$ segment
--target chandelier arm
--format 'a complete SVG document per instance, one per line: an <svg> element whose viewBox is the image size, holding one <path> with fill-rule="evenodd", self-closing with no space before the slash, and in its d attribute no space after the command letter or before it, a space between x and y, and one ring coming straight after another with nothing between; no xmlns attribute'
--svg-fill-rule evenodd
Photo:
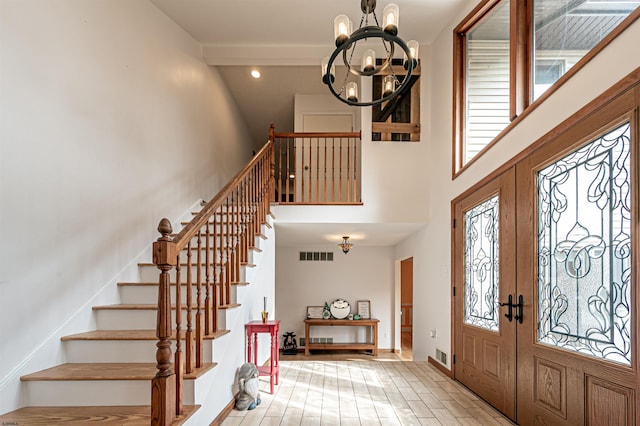
<svg viewBox="0 0 640 426"><path fill-rule="evenodd" d="M401 47L406 54L408 58L411 58L411 53L409 48L405 42L397 36L386 33L379 28L373 27L366 27L358 30L353 33L347 42L344 43L333 52L329 59L326 69L330 70L337 57L344 51L350 48L352 44L364 38L381 38L391 43L392 48L396 44ZM379 105L391 99L395 96L401 93L408 87L416 61L408 60L407 74L399 87L394 92L375 101L363 102L354 102L340 96L343 90L338 93L329 79L326 83L329 87L330 92L340 101L352 106L372 106ZM351 69L349 65L346 66Z"/></svg>
<svg viewBox="0 0 640 426"><path fill-rule="evenodd" d="M378 21L377 16L375 12L375 10L373 10L372 13L373 16L376 24L376 26L381 27Z"/></svg>
<svg viewBox="0 0 640 426"><path fill-rule="evenodd" d="M381 37L380 33L384 35L389 35L381 30L380 27L369 26L360 28L354 32L348 40L341 46L337 50L345 47L343 51L343 63L352 74L359 76L369 76L374 75L386 69L391 63L395 50L395 45L393 41L388 40L390 47L388 51L384 37ZM370 38L383 38L382 43L387 53L387 57L381 66L376 66L372 71L363 71L352 67L351 64L356 47L358 41L364 38ZM348 60L347 58L347 52L350 48L351 54Z"/></svg>

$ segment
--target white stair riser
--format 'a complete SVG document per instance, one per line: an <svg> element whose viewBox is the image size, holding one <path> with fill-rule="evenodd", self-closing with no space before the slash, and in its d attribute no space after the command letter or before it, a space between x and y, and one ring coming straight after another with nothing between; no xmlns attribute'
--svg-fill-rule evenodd
<svg viewBox="0 0 640 426"><path fill-rule="evenodd" d="M121 303L126 304L152 304L157 303L158 295L158 286L120 286L119 290L121 298ZM187 291L186 286L182 285L181 288L181 298L184 308L187 298ZM171 302L175 304L176 296L176 286L171 286ZM197 299L197 289L195 285L192 288L192 295L191 299L194 304ZM201 286L201 300L204 300L206 293L206 286ZM212 291L214 288L212 285Z"/></svg>
<svg viewBox="0 0 640 426"><path fill-rule="evenodd" d="M157 314L157 310L95 310L98 330L127 330L152 329L156 329ZM182 317L182 322L181 326L184 331L187 326L187 314L183 310ZM192 328L195 329L196 317L196 313L192 311ZM172 313L172 321L175 321L175 309ZM220 310L217 315L224 315ZM201 313L204 321L204 312Z"/></svg>
<svg viewBox="0 0 640 426"><path fill-rule="evenodd" d="M33 381L25 382L29 399L29 405L34 406L94 406L135 405L149 405L151 401L151 378L147 380L105 380L57 381ZM193 404L193 380L185 380L184 404Z"/></svg>
<svg viewBox="0 0 640 426"><path fill-rule="evenodd" d="M122 363L126 362L139 363L143 363L156 362L156 345L157 341L148 340L126 341L120 340L98 341L94 340L90 341L82 340L84 341L69 341L63 342L67 351L67 362L74 363ZM203 362L212 362L212 343L208 339L203 346ZM175 353L175 341L172 341L172 353ZM185 352L185 345L183 341L182 346L182 351Z"/></svg>
<svg viewBox="0 0 640 426"><path fill-rule="evenodd" d="M138 268L140 276L139 277L140 281L145 282L157 282L159 279L160 272L155 265L140 265ZM186 267L181 267L181 281L186 282L187 278ZM195 282L197 279L197 268L193 266L192 276L192 280ZM172 269L169 273L170 278L171 282L175 282L175 269ZM245 272L244 269L246 268L241 266L240 271L240 280L244 281ZM203 281L206 280L206 275L203 270L201 273L201 278ZM214 275L210 271L210 280L212 280Z"/></svg>

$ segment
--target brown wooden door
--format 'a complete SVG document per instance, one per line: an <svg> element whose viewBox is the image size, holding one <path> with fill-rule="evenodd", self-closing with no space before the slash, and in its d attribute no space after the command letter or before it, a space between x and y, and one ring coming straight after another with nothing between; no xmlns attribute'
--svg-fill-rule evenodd
<svg viewBox="0 0 640 426"><path fill-rule="evenodd" d="M412 333L413 311L413 257L400 261L401 269L401 293L400 297L401 305L401 333Z"/></svg>
<svg viewBox="0 0 640 426"><path fill-rule="evenodd" d="M509 307L499 305L515 295L515 171L511 169L478 190L454 203L454 333L455 345L454 374L457 379L510 418L515 420L516 321L505 318Z"/></svg>
<svg viewBox="0 0 640 426"><path fill-rule="evenodd" d="M637 340L638 236L638 138L636 101L632 90L553 139L517 165L517 249L518 291L524 298L523 322L517 331L517 422L522 425L640 425Z"/></svg>

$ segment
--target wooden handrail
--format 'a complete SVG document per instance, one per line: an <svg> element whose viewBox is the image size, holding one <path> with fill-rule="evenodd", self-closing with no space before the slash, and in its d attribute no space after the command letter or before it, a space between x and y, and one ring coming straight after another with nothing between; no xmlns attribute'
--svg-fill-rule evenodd
<svg viewBox="0 0 640 426"><path fill-rule="evenodd" d="M204 224L214 211L222 205L222 203L228 196L234 188L236 188L241 179L248 173L267 152L272 149L273 142L270 139L263 147L253 158L250 162L245 165L220 191L193 219L188 225L184 227L174 239L174 243L180 248L184 247L188 241L192 238L200 227Z"/></svg>
<svg viewBox="0 0 640 426"><path fill-rule="evenodd" d="M256 237L270 212L271 195L274 191L271 169L273 162L273 143L271 139L202 209L175 237L171 238L172 226L168 219L162 219L158 227L161 236L153 245L153 262L160 271L159 279L156 333L158 339L156 352L157 372L152 381L151 410L151 425L170 425L183 411L183 388L184 376L203 366L203 349L205 338L214 338L218 332L217 312L220 307L233 306L231 298L231 285L239 281L241 263L248 260L248 251L254 245ZM173 271L175 282L175 295L172 308L172 286L170 278ZM176 339L175 354L172 354L172 339ZM172 309L176 312L176 319L172 321ZM186 292L181 291L184 284Z"/></svg>
<svg viewBox="0 0 640 426"><path fill-rule="evenodd" d="M274 138L325 138L329 137L338 138L356 138L361 139L361 132L274 132Z"/></svg>

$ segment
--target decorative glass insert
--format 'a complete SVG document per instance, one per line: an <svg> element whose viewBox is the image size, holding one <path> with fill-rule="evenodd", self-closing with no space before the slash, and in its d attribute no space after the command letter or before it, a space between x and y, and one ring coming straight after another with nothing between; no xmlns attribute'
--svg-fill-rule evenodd
<svg viewBox="0 0 640 426"><path fill-rule="evenodd" d="M631 240L630 124L626 123L538 172L538 307L539 313L538 340L564 349L629 365L631 361Z"/></svg>
<svg viewBox="0 0 640 426"><path fill-rule="evenodd" d="M464 263L465 271L464 300L464 323L494 331L499 331L498 299L499 295L499 264L498 259L499 237L499 198L497 195L465 213L465 226Z"/></svg>

